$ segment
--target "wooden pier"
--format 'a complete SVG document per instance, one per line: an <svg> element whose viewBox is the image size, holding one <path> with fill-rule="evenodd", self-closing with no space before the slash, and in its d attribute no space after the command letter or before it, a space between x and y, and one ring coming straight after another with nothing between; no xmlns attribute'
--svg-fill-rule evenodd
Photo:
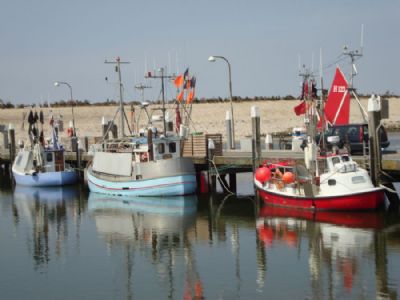
<svg viewBox="0 0 400 300"><path fill-rule="evenodd" d="M222 155L214 155L212 160L216 167L220 170L220 174L224 174L246 172L251 172L253 163L252 153L238 150L232 150L228 151L223 151ZM390 175L395 179L400 181L400 153L384 153L382 156L382 170ZM301 161L304 157L302 152L296 152L288 150L269 150L267 151L262 151L260 160L262 161L266 160L270 161L286 159L297 161ZM209 170L209 160L207 156L194 156L193 158L197 171ZM10 151L7 149L0 149L0 164L8 168L10 164ZM92 156L86 152L80 152L81 169L83 170L86 166L88 162L92 161ZM66 161L76 166L77 164L77 156L75 152L67 151L65 155ZM364 164L365 160L363 156L352 156L353 160L362 165Z"/></svg>

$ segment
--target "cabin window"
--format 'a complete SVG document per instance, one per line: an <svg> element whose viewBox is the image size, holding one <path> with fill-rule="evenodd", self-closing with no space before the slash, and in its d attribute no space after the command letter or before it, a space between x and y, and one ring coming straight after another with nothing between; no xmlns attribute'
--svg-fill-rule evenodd
<svg viewBox="0 0 400 300"><path fill-rule="evenodd" d="M351 161L350 160L349 156L342 156L342 160L345 162Z"/></svg>
<svg viewBox="0 0 400 300"><path fill-rule="evenodd" d="M339 157L333 157L332 160L333 165L337 164L341 162Z"/></svg>
<svg viewBox="0 0 400 300"><path fill-rule="evenodd" d="M53 161L53 157L52 153L47 153L46 156L46 161L48 162L52 162Z"/></svg>
<svg viewBox="0 0 400 300"><path fill-rule="evenodd" d="M336 180L334 179L329 179L328 181L328 185L331 186L337 185L336 184Z"/></svg>
<svg viewBox="0 0 400 300"><path fill-rule="evenodd" d="M168 147L169 145L169 153L176 153L176 143L169 143Z"/></svg>
<svg viewBox="0 0 400 300"><path fill-rule="evenodd" d="M351 178L352 182L352 183L356 184L361 183L365 183L366 181L364 176L355 176Z"/></svg>
<svg viewBox="0 0 400 300"><path fill-rule="evenodd" d="M159 149L157 149L159 154L163 154L165 151L165 147L164 143L161 143L157 145L157 148Z"/></svg>

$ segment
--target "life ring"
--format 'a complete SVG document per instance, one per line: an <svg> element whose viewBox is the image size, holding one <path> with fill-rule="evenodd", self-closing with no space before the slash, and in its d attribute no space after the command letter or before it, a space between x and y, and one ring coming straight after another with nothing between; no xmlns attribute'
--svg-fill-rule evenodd
<svg viewBox="0 0 400 300"><path fill-rule="evenodd" d="M68 137L72 137L73 135L73 128L69 128L68 127L67 132Z"/></svg>

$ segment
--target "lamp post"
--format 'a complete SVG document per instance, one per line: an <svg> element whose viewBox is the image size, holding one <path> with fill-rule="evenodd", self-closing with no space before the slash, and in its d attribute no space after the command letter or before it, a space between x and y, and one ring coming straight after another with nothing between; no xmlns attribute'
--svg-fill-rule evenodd
<svg viewBox="0 0 400 300"><path fill-rule="evenodd" d="M60 82L56 81L55 83L54 81L54 86L58 87L63 84L68 86L70 90L70 95L71 105L72 113L73 131L73 136L76 137L76 133L74 117L73 101L72 88L70 84L66 82Z"/></svg>
<svg viewBox="0 0 400 300"><path fill-rule="evenodd" d="M230 103L231 111L231 118L232 122L231 127L231 131L230 133L231 137L230 141L231 141L230 147L231 149L235 149L235 137L234 124L233 105L232 87L231 72L231 66L229 62L225 57L221 56L210 56L208 59L209 62L214 62L217 60L215 59L220 59L224 60L227 64L228 66L229 86Z"/></svg>

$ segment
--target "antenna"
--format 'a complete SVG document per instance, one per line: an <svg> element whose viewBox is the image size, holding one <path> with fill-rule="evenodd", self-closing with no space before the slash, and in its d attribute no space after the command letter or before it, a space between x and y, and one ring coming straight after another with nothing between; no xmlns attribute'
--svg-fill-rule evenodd
<svg viewBox="0 0 400 300"><path fill-rule="evenodd" d="M361 55L363 53L364 41L364 24L361 24L361 34L360 47L360 51Z"/></svg>
<svg viewBox="0 0 400 300"><path fill-rule="evenodd" d="M142 102L143 103L145 101L144 96L144 90L147 89L151 88L153 87L149 85L145 85L141 83L140 83L136 85L135 84L135 88L139 90L141 94Z"/></svg>
<svg viewBox="0 0 400 300"><path fill-rule="evenodd" d="M353 79L358 73L355 63L355 62L357 58L361 58L363 55L363 42L364 44L363 38L364 30L364 26L362 23L361 28L361 34L360 49L358 50L349 50L347 46L345 45L343 49L343 55L346 55L350 57L351 63L350 83L350 89L353 89Z"/></svg>
<svg viewBox="0 0 400 300"><path fill-rule="evenodd" d="M176 50L175 57L176 70L176 74L179 74L179 69L178 64L179 66L178 61L178 53Z"/></svg>
<svg viewBox="0 0 400 300"><path fill-rule="evenodd" d="M298 54L298 69L299 73L301 69L301 57L299 52Z"/></svg>
<svg viewBox="0 0 400 300"><path fill-rule="evenodd" d="M168 71L172 70L171 63L171 54L168 50Z"/></svg>
<svg viewBox="0 0 400 300"><path fill-rule="evenodd" d="M146 74L148 70L147 61L147 56L145 53L144 64L145 72Z"/></svg>
<svg viewBox="0 0 400 300"><path fill-rule="evenodd" d="M314 52L312 52L311 55L311 72L315 71L314 70Z"/></svg>

